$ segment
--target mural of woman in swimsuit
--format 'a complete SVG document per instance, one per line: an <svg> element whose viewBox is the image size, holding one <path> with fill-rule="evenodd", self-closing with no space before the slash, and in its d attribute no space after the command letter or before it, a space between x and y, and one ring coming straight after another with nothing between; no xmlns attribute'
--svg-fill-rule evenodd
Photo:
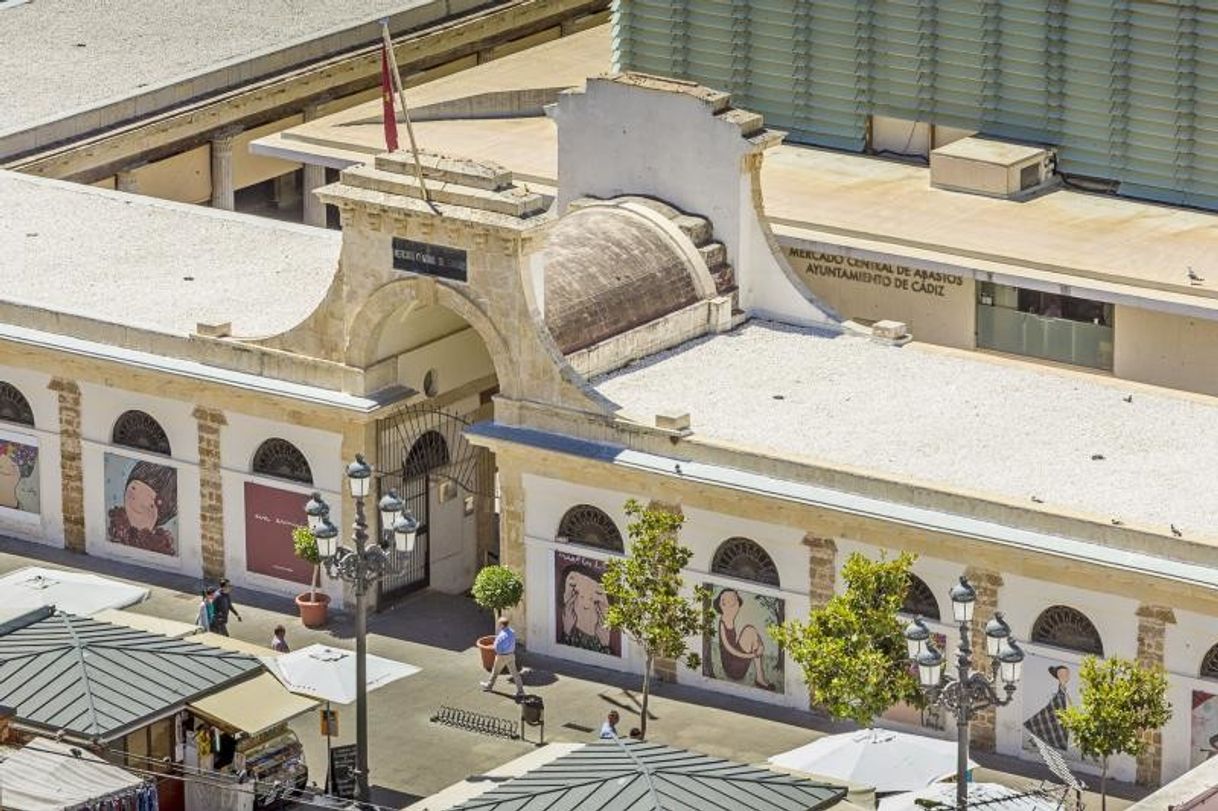
<svg viewBox="0 0 1218 811"><path fill-rule="evenodd" d="M775 690L774 685L767 680L765 672L766 642L762 632L750 624L739 624L744 601L740 593L736 589L724 588L713 599L713 606L719 617L717 627L718 657L724 676L731 681L744 681L752 668L754 685L760 689Z"/></svg>

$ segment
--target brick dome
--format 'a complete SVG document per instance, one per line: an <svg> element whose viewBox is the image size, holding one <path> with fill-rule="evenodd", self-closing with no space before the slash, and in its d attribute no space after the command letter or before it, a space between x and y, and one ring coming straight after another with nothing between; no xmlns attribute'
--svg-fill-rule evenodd
<svg viewBox="0 0 1218 811"><path fill-rule="evenodd" d="M618 208L592 206L571 211L555 225L548 240L544 282L544 322L564 355L582 349L696 302L699 298L694 269L667 233L640 215Z"/></svg>

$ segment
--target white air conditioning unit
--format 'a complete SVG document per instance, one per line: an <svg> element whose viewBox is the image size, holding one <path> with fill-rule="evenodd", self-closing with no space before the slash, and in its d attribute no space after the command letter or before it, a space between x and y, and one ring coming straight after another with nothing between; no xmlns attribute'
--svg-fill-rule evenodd
<svg viewBox="0 0 1218 811"><path fill-rule="evenodd" d="M1055 172L1056 156L1052 150L1045 147L1011 143L980 137L967 137L935 149L930 152L930 183L936 188L1008 199L1023 199L1058 182Z"/></svg>

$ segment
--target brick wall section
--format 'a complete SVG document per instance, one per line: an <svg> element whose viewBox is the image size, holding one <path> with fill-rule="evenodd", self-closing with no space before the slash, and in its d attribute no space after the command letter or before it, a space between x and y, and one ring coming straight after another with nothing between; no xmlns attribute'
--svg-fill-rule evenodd
<svg viewBox="0 0 1218 811"><path fill-rule="evenodd" d="M1168 607L1153 605L1141 605L1136 613L1138 619L1137 634L1137 662L1143 668L1162 668L1164 659L1164 645L1166 626L1176 622L1173 611ZM1156 786L1161 782L1163 749L1161 729L1145 731L1142 737L1147 746L1143 753L1137 757L1136 781L1139 785Z"/></svg>
<svg viewBox="0 0 1218 811"><path fill-rule="evenodd" d="M213 580L223 577L225 573L225 553L223 527L223 497L222 493L220 437L222 427L227 423L222 411L200 407L193 411L192 416L197 420L200 485L200 534L204 577Z"/></svg>
<svg viewBox="0 0 1218 811"><path fill-rule="evenodd" d="M60 427L62 506L65 549L80 553L85 553L85 531L81 437L81 394L78 386L74 381L54 377L47 388L57 393Z"/></svg>
<svg viewBox="0 0 1218 811"><path fill-rule="evenodd" d="M999 589L1004 585L1001 575L995 571L969 566L964 573L977 593L970 639L974 669L989 674L990 658L986 652L985 625L992 617L998 606ZM970 728L970 747L980 751L994 751L996 746L996 709L991 707L976 714Z"/></svg>
<svg viewBox="0 0 1218 811"><path fill-rule="evenodd" d="M653 663L653 677L662 682L673 683L677 682L678 660L670 658L657 658ZM684 514L680 504L662 502L657 500L653 500L647 505L647 509L660 510L680 515Z"/></svg>
<svg viewBox="0 0 1218 811"><path fill-rule="evenodd" d="M835 595L836 577L836 561L837 549L835 541L830 538L824 538L808 533L802 542L809 550L809 599L813 609L824 605Z"/></svg>

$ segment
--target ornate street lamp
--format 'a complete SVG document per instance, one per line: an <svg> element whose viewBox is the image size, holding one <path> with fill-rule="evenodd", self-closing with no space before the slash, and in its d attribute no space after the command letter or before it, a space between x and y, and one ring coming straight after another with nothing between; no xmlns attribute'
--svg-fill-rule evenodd
<svg viewBox="0 0 1218 811"><path fill-rule="evenodd" d="M904 631L910 658L917 666L920 685L929 703L941 706L957 718L956 810L967 810L967 780L970 723L976 714L990 707L1005 706L1011 702L1020 676L1024 654L1012 636L1000 611L985 625L986 649L991 658L989 676L972 669L970 635L977 593L964 576L950 591L954 619L958 625L960 641L957 650L957 673L944 675L944 658L934 645L929 630L921 618L916 618ZM1001 683L1003 696L996 690Z"/></svg>
<svg viewBox="0 0 1218 811"><path fill-rule="evenodd" d="M384 577L394 573L395 563L389 552L392 534L392 548L401 553L413 553L420 524L394 491L390 490L378 503L383 533L378 543L370 543L365 512L365 500L369 494L374 471L360 454L346 469L351 494L355 502L355 519L350 547L338 545L339 531L329 519L329 507L318 493L314 493L304 507L309 526L317 542L319 558L330 578L339 579L354 586L356 623L356 800L368 800L368 749L366 651L366 596L371 587Z"/></svg>

